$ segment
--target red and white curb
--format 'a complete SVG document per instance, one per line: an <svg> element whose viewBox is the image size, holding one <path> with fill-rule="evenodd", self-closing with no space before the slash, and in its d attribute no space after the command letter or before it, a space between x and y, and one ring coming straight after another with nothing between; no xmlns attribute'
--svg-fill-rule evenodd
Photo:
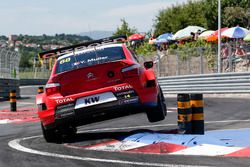
<svg viewBox="0 0 250 167"><path fill-rule="evenodd" d="M12 112L8 110L0 110L0 124L18 123L31 122L37 122L39 120L38 117L37 113L34 108L28 108L24 109L19 109L15 112Z"/></svg>
<svg viewBox="0 0 250 167"><path fill-rule="evenodd" d="M15 139L11 141L9 141L8 146L12 148L17 150L20 151L32 154L50 157L55 158L61 158L65 160L66 159L81 161L94 162L104 163L117 164L137 166L141 166L146 167L144 166L153 167L208 167L210 166L196 165L188 165L174 164L170 164L167 162L163 163L151 162L147 162L147 160L141 161L135 161L123 160L111 158L98 158L81 156L71 155L61 154L50 152L37 150L25 147L20 144L22 142L20 141L28 140L41 137L42 136L32 136L34 137L29 137L25 138Z"/></svg>
<svg viewBox="0 0 250 167"><path fill-rule="evenodd" d="M153 154L160 154L183 155L188 155L211 156L231 156L250 157L250 129L239 129L237 130L210 131L203 135L194 135L172 134L150 133L149 132L143 133L139 133L128 136L121 139L113 140L108 141L88 146L81 146L81 143L70 144L70 146L79 147L89 150L105 151L122 152L142 153Z"/></svg>

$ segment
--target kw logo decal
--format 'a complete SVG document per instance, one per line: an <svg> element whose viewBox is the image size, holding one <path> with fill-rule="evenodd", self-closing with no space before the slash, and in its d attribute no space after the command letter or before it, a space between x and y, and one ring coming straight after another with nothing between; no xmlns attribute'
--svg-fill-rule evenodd
<svg viewBox="0 0 250 167"><path fill-rule="evenodd" d="M99 96L96 97L86 98L85 101L86 106L88 104L95 103L99 102L100 98Z"/></svg>

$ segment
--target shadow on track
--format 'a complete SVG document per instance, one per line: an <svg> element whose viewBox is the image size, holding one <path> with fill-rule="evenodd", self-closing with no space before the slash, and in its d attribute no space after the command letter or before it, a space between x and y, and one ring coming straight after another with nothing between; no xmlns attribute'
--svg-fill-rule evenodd
<svg viewBox="0 0 250 167"><path fill-rule="evenodd" d="M122 140L127 137L135 134L142 133L158 133L173 134L177 133L177 131L176 129L172 129L155 131L148 129L139 129L135 130L129 131L109 132L94 132L88 133L90 132L84 133L78 133L73 137L66 137L62 139L62 143L67 143L71 144L76 143L83 143L94 144L98 142L101 142L111 140Z"/></svg>

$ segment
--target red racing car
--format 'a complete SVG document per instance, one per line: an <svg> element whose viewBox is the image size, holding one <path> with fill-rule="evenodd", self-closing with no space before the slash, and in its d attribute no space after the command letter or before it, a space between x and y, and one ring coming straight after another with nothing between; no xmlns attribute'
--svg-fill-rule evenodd
<svg viewBox="0 0 250 167"><path fill-rule="evenodd" d="M146 112L149 121L154 122L159 121L164 119L166 115L166 104L160 87L157 82L153 69L153 61L144 62L144 67L140 65L135 55L122 41L127 39L123 36L113 37L97 40L62 48L44 52L38 54L42 58L56 57L56 61L53 67L51 75L45 87L45 92L36 96L36 103L38 107L38 113L41 123L44 138L48 142L57 142L65 135L69 136L76 133L76 127L82 125L141 112Z"/></svg>

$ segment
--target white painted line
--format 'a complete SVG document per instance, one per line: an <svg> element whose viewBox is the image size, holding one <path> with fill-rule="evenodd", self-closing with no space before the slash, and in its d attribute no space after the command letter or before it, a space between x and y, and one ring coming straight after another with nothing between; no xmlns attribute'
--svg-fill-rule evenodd
<svg viewBox="0 0 250 167"><path fill-rule="evenodd" d="M9 147L10 147L19 151L20 151L28 153L35 154L39 155L52 157L57 158L70 159L74 160L89 161L95 162L112 163L120 164L133 165L142 166L161 167L209 167L207 166L201 166L185 165L171 164L153 163L142 162L130 161L117 160L109 159L101 159L97 158L83 157L67 155L54 153L47 152L31 149L20 145L20 143L22 140L26 140L40 137L42 136L34 136L32 137L22 138L13 140L8 143Z"/></svg>
<svg viewBox="0 0 250 167"><path fill-rule="evenodd" d="M217 121L212 121L204 122L208 124L217 123L228 123L241 122L250 122L250 119L246 119L248 120L231 120Z"/></svg>
<svg viewBox="0 0 250 167"><path fill-rule="evenodd" d="M206 144L202 144L197 146L191 147L190 147L186 149L171 153L169 154L176 155L189 155L206 156L215 156L226 155L240 150L244 148L242 147L229 147L214 145Z"/></svg>
<svg viewBox="0 0 250 167"><path fill-rule="evenodd" d="M4 120L0 120L0 124L6 124L15 122L22 121L20 119L16 119L12 120L8 119L2 119Z"/></svg>
<svg viewBox="0 0 250 167"><path fill-rule="evenodd" d="M23 102L17 101L18 104L29 104L34 105L35 103L36 102L31 103L33 102Z"/></svg>
<svg viewBox="0 0 250 167"><path fill-rule="evenodd" d="M85 149L93 150L110 151L124 151L133 149L145 146L149 145L148 144L139 142L131 141L117 141L117 142L104 145L98 146L99 145L95 146L92 146L88 148Z"/></svg>
<svg viewBox="0 0 250 167"><path fill-rule="evenodd" d="M5 124L13 122L8 119L2 119L4 120L0 120L0 124Z"/></svg>
<svg viewBox="0 0 250 167"><path fill-rule="evenodd" d="M36 95L21 95L21 97L36 97Z"/></svg>
<svg viewBox="0 0 250 167"><path fill-rule="evenodd" d="M20 86L20 89L25 88L31 88L36 87L38 87L36 88L41 87L46 85L29 85L25 86Z"/></svg>
<svg viewBox="0 0 250 167"><path fill-rule="evenodd" d="M178 111L177 110L177 108L175 107L167 107L167 109L172 110Z"/></svg>
<svg viewBox="0 0 250 167"><path fill-rule="evenodd" d="M132 129L147 128L163 127L172 126L177 126L177 122L176 124L167 124L151 125L146 125L138 126L126 127L110 128L103 128L90 130L78 131L81 133L86 133L90 132L103 131L118 130L125 130ZM232 120L216 121L211 121L205 122L206 124L221 123L227 123L242 122L250 122L250 119L246 119L248 120Z"/></svg>

